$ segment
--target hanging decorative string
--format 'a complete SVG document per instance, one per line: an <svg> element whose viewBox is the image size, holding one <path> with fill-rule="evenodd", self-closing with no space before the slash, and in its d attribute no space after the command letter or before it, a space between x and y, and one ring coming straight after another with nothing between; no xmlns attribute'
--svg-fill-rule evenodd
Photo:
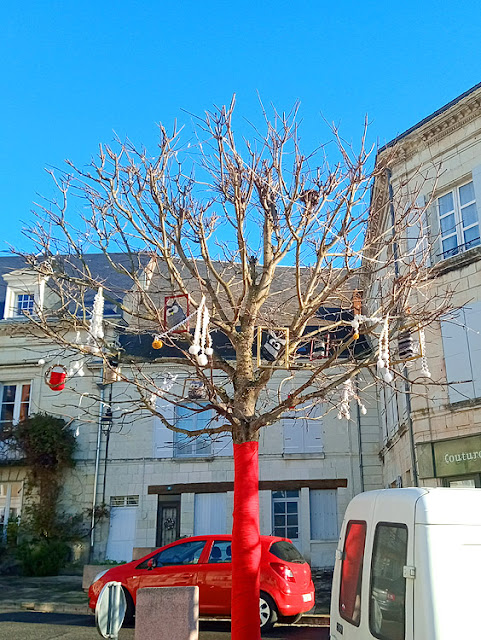
<svg viewBox="0 0 481 640"><path fill-rule="evenodd" d="M421 359L421 373L426 377L431 378L431 373L428 364L426 354L426 348L425 335L424 328L419 328L419 337L421 353L422 354Z"/></svg>
<svg viewBox="0 0 481 640"><path fill-rule="evenodd" d="M355 392L353 384L351 379L349 379L344 381L343 385L342 398L338 414L338 419L350 419L350 401L354 398L357 402L361 412L364 416L367 412L367 409L359 397Z"/></svg>
<svg viewBox="0 0 481 640"><path fill-rule="evenodd" d="M101 350L98 345L99 341L103 340L104 336L103 322L104 306L103 288L99 287L94 299L92 313L88 335L87 344L95 354Z"/></svg>
<svg viewBox="0 0 481 640"><path fill-rule="evenodd" d="M388 314L384 320L382 329L379 337L378 354L377 366L379 375L381 375L386 383L391 383L393 380L393 376L390 370L389 338L389 317Z"/></svg>
<svg viewBox="0 0 481 640"><path fill-rule="evenodd" d="M156 393L152 392L150 399L150 404L153 409L156 409L157 399L164 396L164 394L169 392L172 388L175 382L178 377L178 374L172 374L168 372L164 372L162 375L163 378L160 389Z"/></svg>
<svg viewBox="0 0 481 640"><path fill-rule="evenodd" d="M210 317L205 301L205 297L203 295L197 311L197 317L195 330L194 334L193 343L189 348L189 354L196 356L197 362L202 367L208 365L208 356L213 355L212 343L208 329Z"/></svg>

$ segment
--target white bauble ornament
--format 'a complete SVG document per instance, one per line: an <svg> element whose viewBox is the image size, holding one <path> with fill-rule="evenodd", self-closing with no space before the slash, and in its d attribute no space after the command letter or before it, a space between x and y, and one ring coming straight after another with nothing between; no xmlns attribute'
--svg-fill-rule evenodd
<svg viewBox="0 0 481 640"><path fill-rule="evenodd" d="M208 363L208 359L207 355L204 354L206 353L202 353L197 356L197 361L200 367L201 366L202 367L207 365Z"/></svg>
<svg viewBox="0 0 481 640"><path fill-rule="evenodd" d="M196 344L192 344L189 348L189 353L193 355L197 355L200 351L200 345Z"/></svg>

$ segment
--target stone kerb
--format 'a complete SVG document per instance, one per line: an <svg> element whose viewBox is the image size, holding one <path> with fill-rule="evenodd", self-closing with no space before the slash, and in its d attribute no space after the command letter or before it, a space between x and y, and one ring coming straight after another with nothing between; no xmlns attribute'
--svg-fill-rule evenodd
<svg viewBox="0 0 481 640"><path fill-rule="evenodd" d="M198 640L198 617L199 613L198 598L198 586L189 587L156 587L142 588L137 591L136 618L135 627L135 640Z"/></svg>

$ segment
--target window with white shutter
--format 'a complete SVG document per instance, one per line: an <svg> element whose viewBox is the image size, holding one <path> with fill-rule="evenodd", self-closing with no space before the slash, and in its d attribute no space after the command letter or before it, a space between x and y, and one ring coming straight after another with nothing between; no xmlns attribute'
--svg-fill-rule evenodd
<svg viewBox="0 0 481 640"><path fill-rule="evenodd" d="M318 407L315 416L313 412L309 415L308 411L304 412L302 408L285 413L281 420L283 426L284 448L284 454L319 453L323 452L323 443L322 434L323 422L322 417L316 417L316 415L322 415L322 410Z"/></svg>
<svg viewBox="0 0 481 640"><path fill-rule="evenodd" d="M481 303L476 302L452 314L441 322L441 327L449 397L450 403L481 397Z"/></svg>
<svg viewBox="0 0 481 640"><path fill-rule="evenodd" d="M338 527L337 498L337 490L311 490L309 491L310 511L310 520L311 540L337 540L339 532Z"/></svg>

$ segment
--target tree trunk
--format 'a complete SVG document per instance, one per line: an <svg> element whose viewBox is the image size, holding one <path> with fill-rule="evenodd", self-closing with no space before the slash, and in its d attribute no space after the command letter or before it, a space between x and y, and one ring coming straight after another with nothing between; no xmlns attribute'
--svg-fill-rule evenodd
<svg viewBox="0 0 481 640"><path fill-rule="evenodd" d="M259 613L261 548L260 541L258 484L258 441L247 441L239 444L234 443L234 504L232 538L232 595L231 636L232 640L260 640L260 617Z"/></svg>

